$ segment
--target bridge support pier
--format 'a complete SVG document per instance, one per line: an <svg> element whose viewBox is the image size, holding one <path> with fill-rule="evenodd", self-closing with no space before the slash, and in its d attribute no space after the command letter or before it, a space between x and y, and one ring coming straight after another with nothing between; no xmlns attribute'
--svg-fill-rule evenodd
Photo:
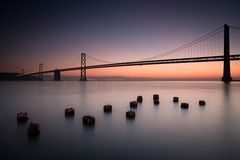
<svg viewBox="0 0 240 160"><path fill-rule="evenodd" d="M86 54L85 53L81 53L81 74L80 81L87 81L86 68Z"/></svg>
<svg viewBox="0 0 240 160"><path fill-rule="evenodd" d="M224 59L223 74L222 81L226 83L232 81L232 79L230 69L230 41L229 36L230 38L229 33L229 27L226 23L224 26Z"/></svg>
<svg viewBox="0 0 240 160"><path fill-rule="evenodd" d="M61 74L59 70L57 69L55 69L54 72L54 81L61 81Z"/></svg>

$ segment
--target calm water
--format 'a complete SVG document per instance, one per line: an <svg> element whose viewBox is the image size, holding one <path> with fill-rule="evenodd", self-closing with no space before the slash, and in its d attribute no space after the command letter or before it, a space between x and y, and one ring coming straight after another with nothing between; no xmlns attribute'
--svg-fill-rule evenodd
<svg viewBox="0 0 240 160"><path fill-rule="evenodd" d="M141 82L131 81L90 81L86 82L72 81L55 82L47 81L45 82L0 82L0 94L1 100L0 115L0 155L6 159L101 159L193 159L197 159L201 160L206 159L212 160L227 159L239 159L240 154L240 83L237 82L226 85L221 82L160 82L156 81L152 82L146 81ZM40 124L41 132L39 137L35 139L28 139L26 132L27 124L23 125L16 124L16 114L22 111L27 111L30 118L28 123L32 121ZM135 120L126 120L125 113L129 108L129 102L136 99L137 95L143 95L143 102L136 110L136 116ZM96 123L94 128L86 128L82 126L81 117L87 114L96 116ZM190 106L188 110L181 110L178 104L172 104L172 96L179 96L181 102L188 102ZM75 118L65 118L64 113L64 109L71 106L75 108ZM113 104L113 110L112 114L103 114L103 105L108 103ZM160 98L160 105L157 106L153 105L152 94L159 94ZM198 107L198 99L205 99L207 104L205 107Z"/></svg>

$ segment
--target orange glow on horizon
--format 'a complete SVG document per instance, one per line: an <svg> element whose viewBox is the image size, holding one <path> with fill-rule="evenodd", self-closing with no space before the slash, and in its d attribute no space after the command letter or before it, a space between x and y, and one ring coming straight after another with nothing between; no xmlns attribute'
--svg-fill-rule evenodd
<svg viewBox="0 0 240 160"><path fill-rule="evenodd" d="M174 64L153 65L139 66L119 67L107 68L93 69L87 70L87 76L94 76L98 77L105 76L115 76L126 77L139 78L137 77L146 78L218 78L222 77L223 71L223 63L221 62L215 62L213 63L196 63ZM231 73L233 78L240 77L240 70L238 69L239 63L240 62L231 62ZM67 76L78 76L80 75L80 71L69 71L71 72L66 72L62 73L62 75Z"/></svg>

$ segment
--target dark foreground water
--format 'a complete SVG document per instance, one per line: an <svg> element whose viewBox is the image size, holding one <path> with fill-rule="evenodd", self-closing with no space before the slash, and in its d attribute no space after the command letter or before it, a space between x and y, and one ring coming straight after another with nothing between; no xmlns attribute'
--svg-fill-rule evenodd
<svg viewBox="0 0 240 160"><path fill-rule="evenodd" d="M134 159L173 159L182 160L186 159L203 160L223 160L239 159L240 155L240 83L237 82L226 85L221 82L159 82L113 81L90 81L86 82L72 81L50 82L0 82L0 153L1 159L80 159L84 160L95 159L123 159L121 160ZM135 120L126 120L125 113L129 108L129 102L136 99L137 95L143 95L143 103L137 107ZM41 132L39 137L35 139L29 139L26 133L27 125L31 121L40 123ZM81 119L85 114L90 114L96 116L96 123L94 128L89 128L83 127ZM27 111L30 118L26 124L20 125L16 123L16 114L22 111ZM188 110L181 110L179 104L172 104L172 96L180 96L180 102L187 102L191 105ZM64 113L64 108L74 106L76 112L74 118L65 118ZM107 103L112 104L113 108L112 114L104 114L102 106ZM160 105L157 106L153 105L152 96L155 93L160 95ZM205 107L198 107L198 99L205 99L207 104Z"/></svg>

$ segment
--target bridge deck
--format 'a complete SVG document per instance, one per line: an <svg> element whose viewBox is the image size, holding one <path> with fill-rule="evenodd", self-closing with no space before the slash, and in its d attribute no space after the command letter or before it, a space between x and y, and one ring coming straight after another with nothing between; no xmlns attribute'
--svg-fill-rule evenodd
<svg viewBox="0 0 240 160"><path fill-rule="evenodd" d="M138 61L126 62L116 63L106 64L96 65L86 66L86 69L106 68L115 67L131 66L146 65L163 64L182 63L188 63L205 62L223 61L225 56L210 56L208 57L199 57L187 58L169 59L150 60L148 61ZM57 69L62 72L65 71L81 70L83 68L81 67L74 67L70 68L67 68ZM236 60L240 60L240 54L235 54L237 55L231 55L230 58L231 61ZM33 72L35 73L31 73L23 75L21 76L26 76L39 74L39 72ZM48 71L41 72L45 74L47 73L51 73L55 71L53 70L48 70Z"/></svg>

